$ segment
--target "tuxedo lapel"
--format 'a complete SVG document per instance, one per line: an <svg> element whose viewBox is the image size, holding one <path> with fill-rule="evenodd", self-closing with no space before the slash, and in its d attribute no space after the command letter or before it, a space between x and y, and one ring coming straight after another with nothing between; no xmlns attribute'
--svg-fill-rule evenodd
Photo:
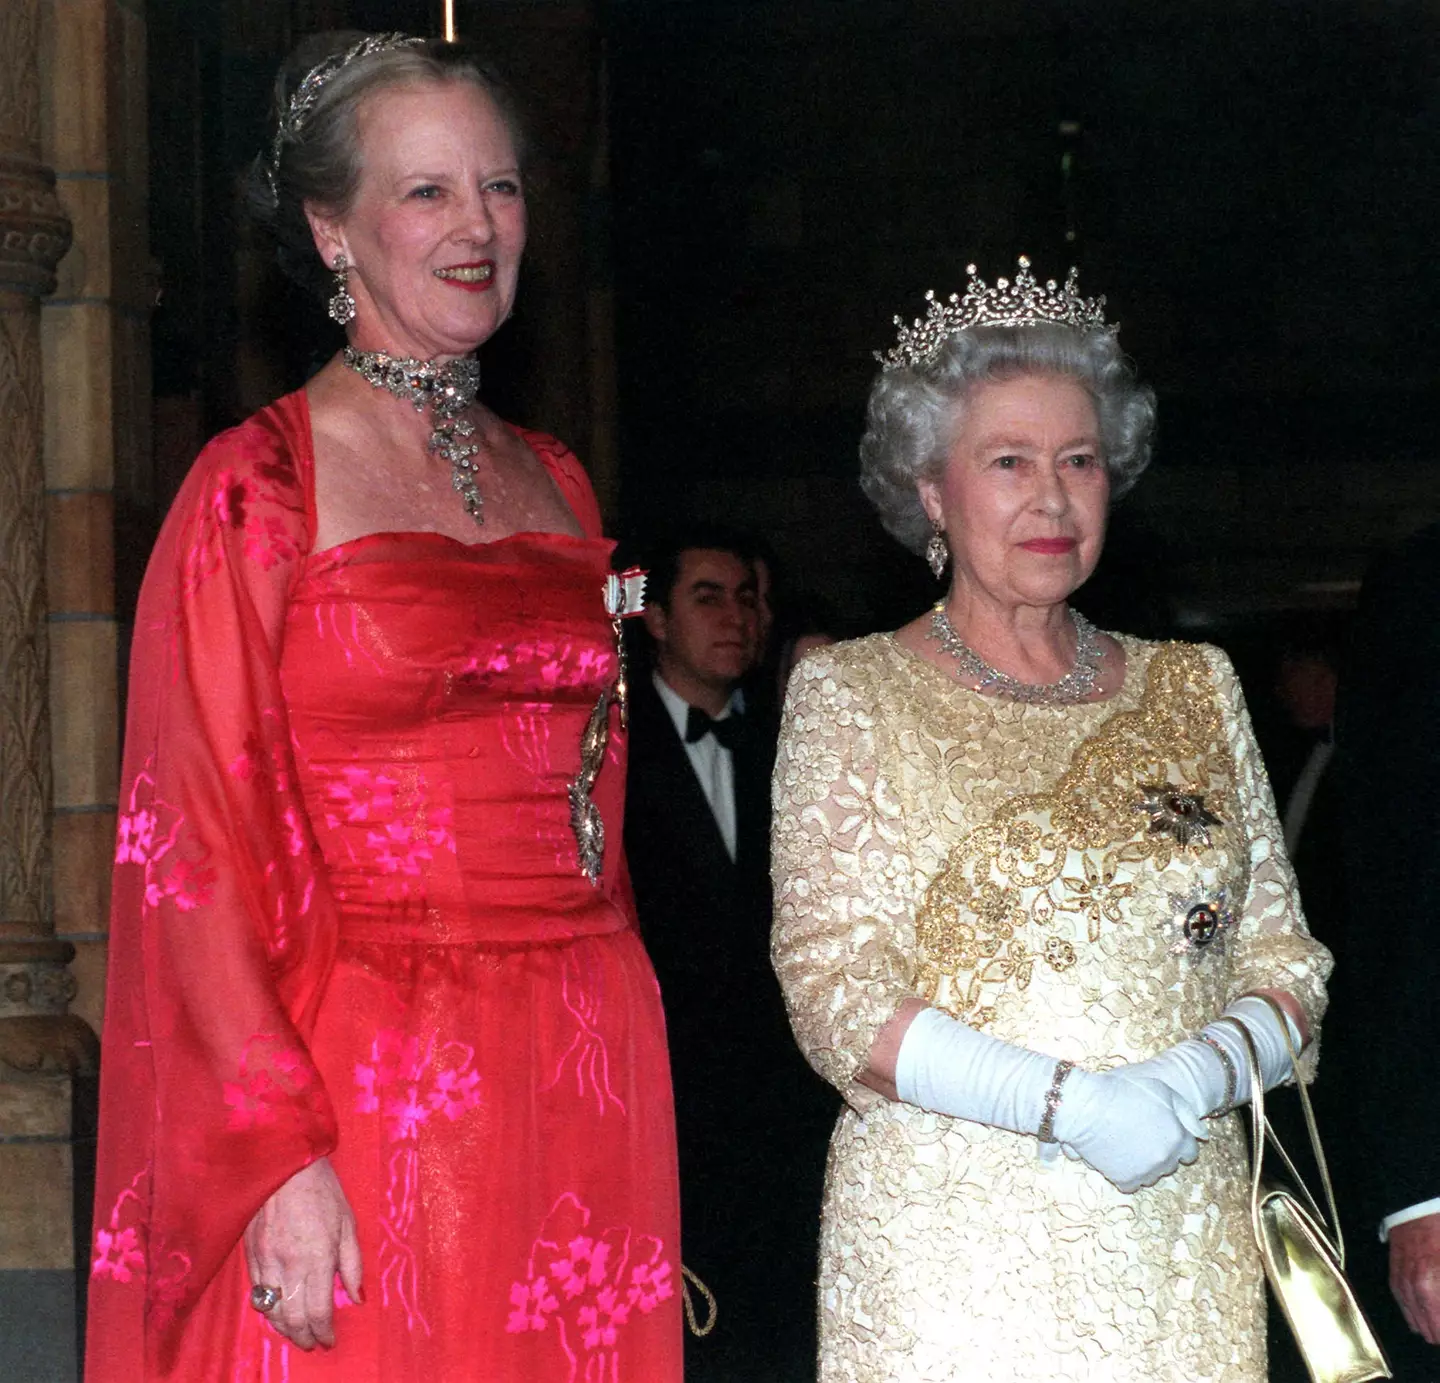
<svg viewBox="0 0 1440 1383"><path fill-rule="evenodd" d="M664 704L651 686L642 684L636 688L632 717L631 766L632 788L657 807L657 815L670 818L665 823L667 837L684 847L683 857L671 861L671 867L713 876L715 871L733 871L735 867L685 747Z"/></svg>

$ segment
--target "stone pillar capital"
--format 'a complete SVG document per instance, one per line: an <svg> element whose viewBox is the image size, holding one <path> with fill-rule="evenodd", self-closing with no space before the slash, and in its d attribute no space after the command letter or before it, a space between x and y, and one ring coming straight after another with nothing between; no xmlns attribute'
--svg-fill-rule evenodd
<svg viewBox="0 0 1440 1383"><path fill-rule="evenodd" d="M29 941L0 942L0 1020L36 1014L64 1013L77 992L77 982L68 967L75 954L74 945L65 941L39 940Z"/></svg>
<svg viewBox="0 0 1440 1383"><path fill-rule="evenodd" d="M76 1014L34 1014L0 1020L0 1082L18 1076L45 1077L94 1075L99 1069L99 1041L87 1023Z"/></svg>
<svg viewBox="0 0 1440 1383"><path fill-rule="evenodd" d="M38 299L54 291L56 284L56 268L71 244L71 223L58 197L54 172L34 160L0 151L0 291L16 292Z"/></svg>

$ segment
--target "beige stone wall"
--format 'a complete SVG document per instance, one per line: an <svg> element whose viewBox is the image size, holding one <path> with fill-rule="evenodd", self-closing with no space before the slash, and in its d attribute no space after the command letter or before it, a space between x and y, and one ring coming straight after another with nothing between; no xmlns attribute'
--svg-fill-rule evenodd
<svg viewBox="0 0 1440 1383"><path fill-rule="evenodd" d="M0 1269L64 1268L71 1264L70 1074L78 1049L64 1014L72 983L65 966L69 950L52 938L50 808L53 778L48 690L49 651L44 568L43 397L39 302L54 286L53 270L69 241L69 226L55 194L53 175L41 162L40 78L42 13L38 0L15 0L0 10Z"/></svg>
<svg viewBox="0 0 1440 1383"><path fill-rule="evenodd" d="M94 1134L76 1125L73 1081L94 1074L118 771L116 628L114 613L113 497L117 473L133 484L149 464L149 279L146 222L144 15L140 0L5 0L0 7L0 1270L69 1270L77 1260L73 1140Z"/></svg>
<svg viewBox="0 0 1440 1383"><path fill-rule="evenodd" d="M146 491L150 461L149 317L155 290L148 249L145 24L141 0L52 0L45 65L44 152L74 227L74 245L60 266L58 288L43 310L42 335L46 389L44 446L47 504L51 663L50 694L54 741L54 920L56 937L74 944L77 993L71 1009L98 1030L102 1013L110 864L113 854L119 746L117 645L114 599L114 499L117 483L133 494Z"/></svg>

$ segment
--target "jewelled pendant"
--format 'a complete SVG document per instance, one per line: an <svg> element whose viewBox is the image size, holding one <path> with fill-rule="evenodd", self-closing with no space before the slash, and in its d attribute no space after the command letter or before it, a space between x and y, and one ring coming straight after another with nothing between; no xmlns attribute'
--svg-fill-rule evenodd
<svg viewBox="0 0 1440 1383"><path fill-rule="evenodd" d="M462 357L442 365L413 358L395 358L383 352L366 352L347 346L343 355L345 364L376 388L384 390L421 411L430 407L432 430L427 447L452 465L452 484L466 511L477 525L483 525L483 499L476 476L474 460L480 448L469 440L475 433L474 424L460 415L476 401L480 380L479 363L472 357Z"/></svg>
<svg viewBox="0 0 1440 1383"><path fill-rule="evenodd" d="M597 700L582 736L580 771L568 788L572 830L575 834L580 868L593 885L598 885L603 869L605 841L604 820L590 796L603 763L608 743L608 716L613 693L608 689Z"/></svg>
<svg viewBox="0 0 1440 1383"><path fill-rule="evenodd" d="M1206 848L1211 844L1209 827L1222 824L1221 818L1206 809L1204 795L1187 792L1168 784L1141 785L1143 796L1137 806L1151 817L1148 831L1150 835L1169 834L1181 848L1187 848L1194 842Z"/></svg>
<svg viewBox="0 0 1440 1383"><path fill-rule="evenodd" d="M605 841L604 821L590 795L603 765L609 741L609 711L612 704L617 705L622 729L628 726L628 674L621 620L643 613L646 573L633 567L624 572L608 574L602 598L616 639L617 669L616 682L599 697L589 717L581 741L580 771L567 787L571 821L581 871L597 888L603 872Z"/></svg>

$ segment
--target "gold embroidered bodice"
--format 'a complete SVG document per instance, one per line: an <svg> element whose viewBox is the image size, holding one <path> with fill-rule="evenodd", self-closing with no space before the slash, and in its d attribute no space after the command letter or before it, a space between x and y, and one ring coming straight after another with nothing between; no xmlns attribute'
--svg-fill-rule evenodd
<svg viewBox="0 0 1440 1383"><path fill-rule="evenodd" d="M1290 991L1318 1021L1329 957L1305 932L1271 797L1233 670L1217 649L1123 639L1128 671L1111 701L1064 707L1026 706L979 696L884 634L824 650L803 662L792 679L775 777L773 955L801 1048L851 1104L834 1143L821 1257L824 1380L1146 1378L1253 1380L1264 1378L1263 1307L1243 1216L1243 1146L1230 1119L1192 1167L1128 1197L1081 1164L1041 1162L1035 1140L886 1101L852 1079L901 999L917 995L995 1036L1099 1069L1152 1055L1206 1023L1240 992L1270 986Z"/></svg>

